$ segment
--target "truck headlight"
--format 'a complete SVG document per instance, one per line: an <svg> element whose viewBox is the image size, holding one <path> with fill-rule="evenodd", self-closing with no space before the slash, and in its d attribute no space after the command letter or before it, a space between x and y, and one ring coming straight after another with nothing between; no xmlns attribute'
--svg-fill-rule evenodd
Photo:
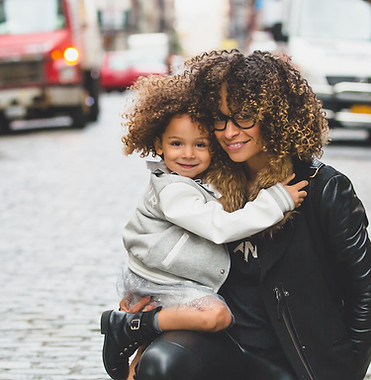
<svg viewBox="0 0 371 380"><path fill-rule="evenodd" d="M76 64L77 62L79 57L79 53L77 49L73 47L69 47L64 51L63 56L67 64L72 65Z"/></svg>

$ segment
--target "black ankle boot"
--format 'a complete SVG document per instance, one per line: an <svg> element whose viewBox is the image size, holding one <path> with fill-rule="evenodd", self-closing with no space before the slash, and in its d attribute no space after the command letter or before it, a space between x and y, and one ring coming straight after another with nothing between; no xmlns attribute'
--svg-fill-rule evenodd
<svg viewBox="0 0 371 380"><path fill-rule="evenodd" d="M158 307L150 312L129 313L111 310L106 311L102 314L101 321L101 333L105 335L103 350L103 363L108 374L115 380L126 380L129 369L128 358L136 351L138 347L145 343L149 343L162 333L157 331L154 325L154 317L162 308Z"/></svg>

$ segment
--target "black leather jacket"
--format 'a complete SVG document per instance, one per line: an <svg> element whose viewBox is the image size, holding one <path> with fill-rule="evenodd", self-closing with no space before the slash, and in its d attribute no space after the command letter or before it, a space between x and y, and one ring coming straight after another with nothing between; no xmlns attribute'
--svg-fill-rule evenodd
<svg viewBox="0 0 371 380"><path fill-rule="evenodd" d="M286 354L300 379L333 380L358 380L362 379L370 362L371 354L371 247L367 232L368 221L362 203L357 197L348 178L331 167L315 161L313 165L302 163L295 164L296 180L307 179L311 182L308 188L308 196L291 222L287 222L282 229L275 234L274 238L263 241L260 251L260 260L262 273L261 284L263 298L274 327Z"/></svg>

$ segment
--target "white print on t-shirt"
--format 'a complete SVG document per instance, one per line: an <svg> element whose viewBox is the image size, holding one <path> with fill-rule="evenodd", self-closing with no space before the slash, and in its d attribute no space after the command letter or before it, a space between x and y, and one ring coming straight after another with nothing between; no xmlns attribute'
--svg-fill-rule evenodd
<svg viewBox="0 0 371 380"><path fill-rule="evenodd" d="M250 241L243 241L232 251L235 252L239 252L243 253L244 257L244 261L247 262L249 261L249 254L250 252L253 258L257 258L258 257L257 250L257 246L252 244Z"/></svg>

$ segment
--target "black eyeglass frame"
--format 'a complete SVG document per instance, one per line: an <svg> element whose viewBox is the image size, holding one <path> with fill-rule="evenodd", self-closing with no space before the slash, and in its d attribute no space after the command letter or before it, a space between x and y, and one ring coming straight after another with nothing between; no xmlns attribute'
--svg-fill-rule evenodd
<svg viewBox="0 0 371 380"><path fill-rule="evenodd" d="M223 119L224 119L225 123L224 127L222 128L215 128L215 120L214 123L213 131L223 131L226 129L228 121L231 120L234 125L243 130L247 130L252 128L254 127L256 123L256 119L254 118L246 118L246 120L253 120L253 124L247 127L244 127L237 123L237 122L234 117L237 114L232 114L234 115L230 116L220 113L218 116Z"/></svg>

